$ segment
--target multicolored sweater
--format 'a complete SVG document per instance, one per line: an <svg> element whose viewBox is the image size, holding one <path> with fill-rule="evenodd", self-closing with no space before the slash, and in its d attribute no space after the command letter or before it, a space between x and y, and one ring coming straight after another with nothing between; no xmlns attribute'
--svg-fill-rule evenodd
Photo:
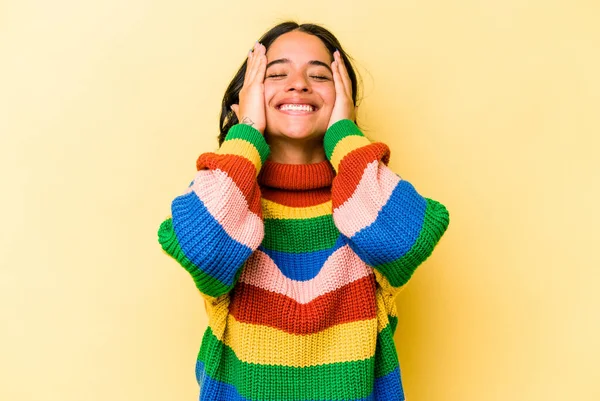
<svg viewBox="0 0 600 401"><path fill-rule="evenodd" d="M410 184L388 169L389 150L386 145L369 141L351 120L342 120L331 126L323 138L327 160L316 164L292 165L268 161L269 147L261 133L248 125L237 125L231 128L224 142L216 152L202 154L197 161L197 174L185 193L172 201L171 216L161 224L158 235L162 248L190 273L204 299L209 321L197 359L196 374L200 389L200 400L221 401L237 400L276 401L359 400L404 401L399 364L393 338L398 319L394 299L418 266L430 255L449 224L449 213L441 203L421 196Z"/></svg>

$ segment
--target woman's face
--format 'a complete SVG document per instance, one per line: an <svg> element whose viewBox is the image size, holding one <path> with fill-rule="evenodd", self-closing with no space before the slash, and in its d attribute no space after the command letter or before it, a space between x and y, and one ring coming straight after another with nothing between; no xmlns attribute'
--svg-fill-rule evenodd
<svg viewBox="0 0 600 401"><path fill-rule="evenodd" d="M291 139L313 139L323 136L328 126L336 96L331 68L332 56L320 39L313 35L297 31L293 31L282 35L273 42L266 53L267 65L264 84L265 90L266 135L273 137L283 137Z"/></svg>

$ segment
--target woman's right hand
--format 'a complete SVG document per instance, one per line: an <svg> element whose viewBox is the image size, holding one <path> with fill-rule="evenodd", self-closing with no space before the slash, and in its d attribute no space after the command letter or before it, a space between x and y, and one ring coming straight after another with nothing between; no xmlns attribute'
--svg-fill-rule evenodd
<svg viewBox="0 0 600 401"><path fill-rule="evenodd" d="M239 94L239 105L234 103L231 107L238 119L239 123L249 125L255 128L259 131L264 134L266 126L264 85L264 81L266 68L266 48L261 44L256 42L252 50L249 52L246 69L243 86Z"/></svg>

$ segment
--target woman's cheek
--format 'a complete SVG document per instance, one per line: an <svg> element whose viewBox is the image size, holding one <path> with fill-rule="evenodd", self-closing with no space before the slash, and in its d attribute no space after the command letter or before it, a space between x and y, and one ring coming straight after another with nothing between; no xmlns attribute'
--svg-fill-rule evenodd
<svg viewBox="0 0 600 401"><path fill-rule="evenodd" d="M265 91L265 96L273 95L274 89L273 81L269 79L265 79L264 84Z"/></svg>
<svg viewBox="0 0 600 401"><path fill-rule="evenodd" d="M336 93L334 89L330 91L327 91L329 92L323 94L324 103L326 104L330 111L331 112L332 111L335 104L336 98Z"/></svg>
<svg viewBox="0 0 600 401"><path fill-rule="evenodd" d="M333 83L334 82L329 82L328 84L323 87L322 96L326 103L330 103L332 108L335 102L336 98L336 94L335 87Z"/></svg>
<svg viewBox="0 0 600 401"><path fill-rule="evenodd" d="M270 99L272 98L273 94L271 89L270 86L265 83L264 98L265 96L265 104L268 104Z"/></svg>

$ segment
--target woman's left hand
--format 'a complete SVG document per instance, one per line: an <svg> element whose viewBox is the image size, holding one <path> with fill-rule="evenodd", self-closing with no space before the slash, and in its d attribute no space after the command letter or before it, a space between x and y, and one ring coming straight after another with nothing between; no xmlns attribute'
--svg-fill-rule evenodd
<svg viewBox="0 0 600 401"><path fill-rule="evenodd" d="M352 83L342 58L338 50L333 53L334 59L331 65L336 93L336 98L328 126L328 128L338 121L345 119L350 119L351 121L355 121L356 113L356 109L352 99Z"/></svg>

